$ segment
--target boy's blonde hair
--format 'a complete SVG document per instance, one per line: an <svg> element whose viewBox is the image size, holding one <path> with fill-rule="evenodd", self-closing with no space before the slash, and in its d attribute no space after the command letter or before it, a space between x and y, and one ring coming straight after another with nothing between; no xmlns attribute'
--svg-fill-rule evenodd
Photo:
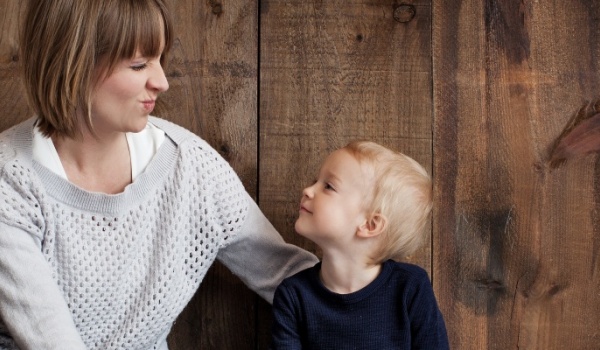
<svg viewBox="0 0 600 350"><path fill-rule="evenodd" d="M352 154L361 164L373 167L375 176L373 191L366 204L367 212L373 214L380 213L387 219L385 227L380 236L380 244L371 258L373 263L380 263L389 259L399 260L415 252L424 242L427 220L433 206L432 193L432 181L426 170L417 162L411 158L401 153L393 151L376 143L368 141L355 141L350 143L343 148Z"/></svg>
<svg viewBox="0 0 600 350"><path fill-rule="evenodd" d="M166 6L163 0L30 0L21 33L20 50L25 89L31 106L38 117L38 125L42 133L47 136L57 135L71 137L76 137L82 130L76 116L76 111L83 112L86 126L93 132L90 107L94 86L101 78L110 74L120 60L134 57L138 49L145 57L157 57L161 52L161 44L164 38L164 49L160 58L163 65L172 42L172 21Z"/></svg>

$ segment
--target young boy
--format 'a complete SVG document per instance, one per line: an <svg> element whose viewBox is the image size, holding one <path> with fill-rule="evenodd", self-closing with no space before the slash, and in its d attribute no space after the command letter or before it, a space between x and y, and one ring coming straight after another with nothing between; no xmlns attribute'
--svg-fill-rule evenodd
<svg viewBox="0 0 600 350"><path fill-rule="evenodd" d="M449 349L445 325L437 304L427 273L418 266L394 261L413 253L423 241L426 222L432 207L432 184L427 172L413 159L372 142L353 142L327 156L314 184L304 189L295 228L298 233L316 243L322 249L322 260L314 266L284 280L276 291L273 304L274 318L272 337L272 349Z"/></svg>

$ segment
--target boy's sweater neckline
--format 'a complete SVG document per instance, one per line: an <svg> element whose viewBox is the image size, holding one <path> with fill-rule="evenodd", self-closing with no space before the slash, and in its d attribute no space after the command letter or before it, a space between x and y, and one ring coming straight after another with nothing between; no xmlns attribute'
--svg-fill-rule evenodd
<svg viewBox="0 0 600 350"><path fill-rule="evenodd" d="M370 283L361 289L352 293L342 294L336 293L328 289L323 283L320 278L321 262L317 263L312 270L311 277L312 282L315 286L318 292L328 299L339 303L348 304L359 302L368 297L379 289L381 285L387 281L392 272L391 261L389 260L382 263L380 272L376 278Z"/></svg>

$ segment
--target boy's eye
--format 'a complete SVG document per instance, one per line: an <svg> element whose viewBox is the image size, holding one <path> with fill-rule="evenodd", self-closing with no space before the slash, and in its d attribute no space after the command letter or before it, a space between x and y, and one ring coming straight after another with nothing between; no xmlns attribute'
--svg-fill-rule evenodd
<svg viewBox="0 0 600 350"><path fill-rule="evenodd" d="M330 185L332 184L326 183L325 182L324 189L329 190L336 190Z"/></svg>

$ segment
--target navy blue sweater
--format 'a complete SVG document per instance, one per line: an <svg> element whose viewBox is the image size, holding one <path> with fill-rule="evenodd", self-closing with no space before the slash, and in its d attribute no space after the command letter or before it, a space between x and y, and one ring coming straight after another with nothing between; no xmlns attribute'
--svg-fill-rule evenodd
<svg viewBox="0 0 600 350"><path fill-rule="evenodd" d="M449 349L444 320L439 310L427 272L418 266L389 260L382 264L381 272L375 280L359 291L348 294L340 294L334 293L325 288L319 278L320 263L284 280L276 291L273 304L274 320L272 334L272 349L333 349L337 350L356 349Z"/></svg>

